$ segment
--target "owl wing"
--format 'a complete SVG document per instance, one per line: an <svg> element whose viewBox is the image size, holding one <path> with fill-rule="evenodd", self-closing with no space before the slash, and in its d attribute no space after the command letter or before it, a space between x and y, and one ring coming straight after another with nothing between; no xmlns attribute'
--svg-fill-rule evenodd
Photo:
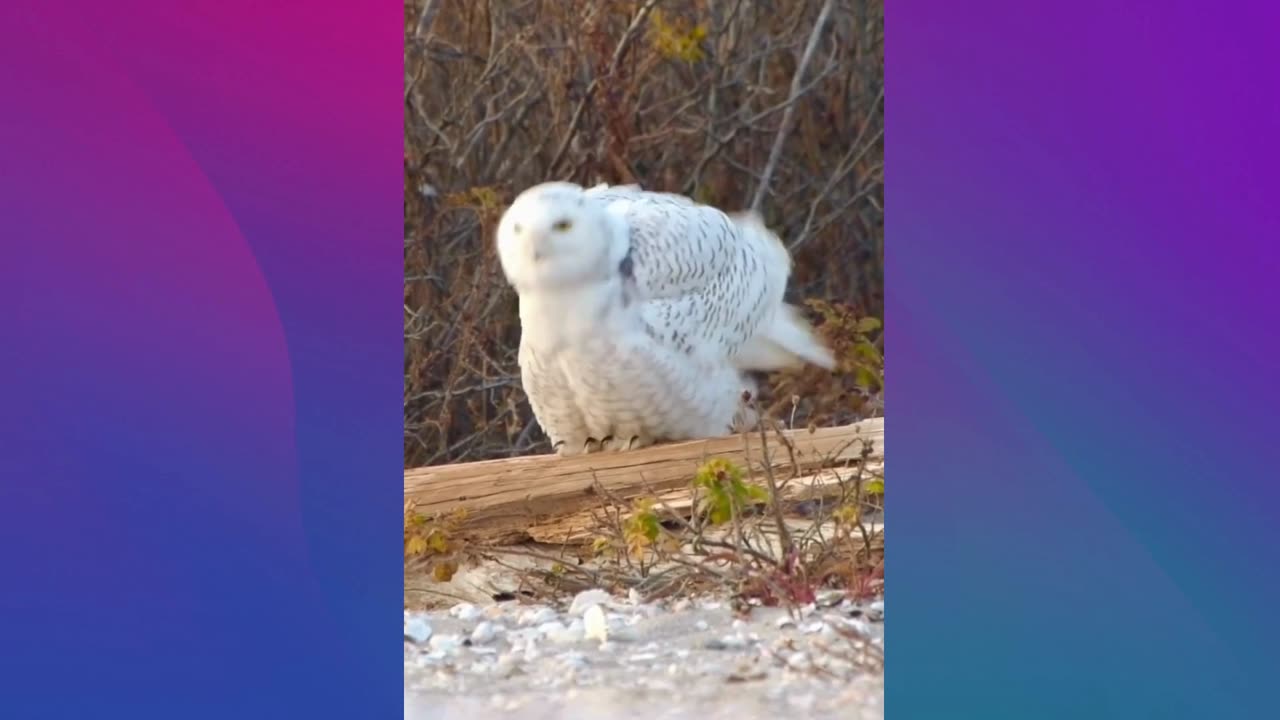
<svg viewBox="0 0 1280 720"><path fill-rule="evenodd" d="M745 365L753 365L755 340L767 334L780 310L791 266L790 257L784 246L754 213L731 214L678 195L640 190L637 186L595 187L586 194L605 205L607 211L623 217L629 232L630 253L622 271L631 273L635 296L642 306L641 313L656 339L689 354L701 354L723 360L742 359Z"/></svg>

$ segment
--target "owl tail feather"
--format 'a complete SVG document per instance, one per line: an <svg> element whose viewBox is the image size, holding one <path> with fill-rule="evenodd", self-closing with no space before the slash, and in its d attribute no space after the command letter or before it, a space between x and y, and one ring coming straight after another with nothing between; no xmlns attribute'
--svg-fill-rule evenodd
<svg viewBox="0 0 1280 720"><path fill-rule="evenodd" d="M740 350L736 363L740 369L767 372L800 365L807 362L829 370L834 369L836 363L832 352L822 342L802 315L794 306L785 303L780 305L769 323Z"/></svg>
<svg viewBox="0 0 1280 720"><path fill-rule="evenodd" d="M772 317L740 351L736 364L741 370L767 372L810 363L831 371L836 364L833 354L818 337L804 317L795 306L782 302L782 297L792 266L790 254L780 238L767 227L761 215L753 210L729 214L745 236L753 236L765 249L765 267L770 276L768 282L773 287L778 303Z"/></svg>

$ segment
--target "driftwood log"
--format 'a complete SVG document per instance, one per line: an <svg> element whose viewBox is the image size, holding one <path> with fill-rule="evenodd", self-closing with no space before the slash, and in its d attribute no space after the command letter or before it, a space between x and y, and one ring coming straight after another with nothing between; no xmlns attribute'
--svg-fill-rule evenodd
<svg viewBox="0 0 1280 720"><path fill-rule="evenodd" d="M883 476L884 419L879 418L839 427L769 432L763 443L759 433L659 445L627 452L599 453L568 458L543 455L409 469L404 474L406 502L426 517L447 515L461 508L466 512L459 531L471 539L494 543L515 543L524 541L557 542L580 540L591 529L606 497L625 501L644 496L655 497L670 506L690 503L690 482L700 465L712 457L723 457L748 469L750 477L763 484L766 464L773 471L784 493L799 496L822 494L858 468L874 476Z"/></svg>

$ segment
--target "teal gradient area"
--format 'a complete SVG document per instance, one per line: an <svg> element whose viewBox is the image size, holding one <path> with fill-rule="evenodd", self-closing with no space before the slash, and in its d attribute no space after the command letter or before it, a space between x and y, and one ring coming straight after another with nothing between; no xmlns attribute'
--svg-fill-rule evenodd
<svg viewBox="0 0 1280 720"><path fill-rule="evenodd" d="M1276 162L1280 155L1280 51L1273 41L1280 11L1269 4L1129 6L906 2L888 7L887 324L894 454L887 706L889 717L1270 717L1280 629L1272 617L1280 597L1280 509L1277 364L1280 215Z"/></svg>

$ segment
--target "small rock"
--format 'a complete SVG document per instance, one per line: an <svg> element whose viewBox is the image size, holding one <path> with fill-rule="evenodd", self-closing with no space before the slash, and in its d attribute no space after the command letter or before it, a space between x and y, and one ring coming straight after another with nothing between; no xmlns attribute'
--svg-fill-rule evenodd
<svg viewBox="0 0 1280 720"><path fill-rule="evenodd" d="M446 653L439 651L428 652L418 657L418 663L420 667L425 667L437 664L445 659Z"/></svg>
<svg viewBox="0 0 1280 720"><path fill-rule="evenodd" d="M826 657L822 662L823 667L829 672L837 676L848 676L853 672L854 668L853 664L840 658L830 657Z"/></svg>
<svg viewBox="0 0 1280 720"><path fill-rule="evenodd" d="M747 639L739 635L731 635L721 638L708 640L704 645L707 649L720 650L736 650L745 648L747 645Z"/></svg>
<svg viewBox="0 0 1280 720"><path fill-rule="evenodd" d="M635 588L630 588L628 592L628 601L634 605L639 605L643 603L643 598L640 592Z"/></svg>
<svg viewBox="0 0 1280 720"><path fill-rule="evenodd" d="M567 626L563 626L558 630L546 636L548 641L558 644L571 644L576 643L584 639L585 635L585 630L584 625L580 620Z"/></svg>
<svg viewBox="0 0 1280 720"><path fill-rule="evenodd" d="M585 667L589 664L589 660L587 656L580 652L569 652L560 657L562 663L574 668L581 668Z"/></svg>
<svg viewBox="0 0 1280 720"><path fill-rule="evenodd" d="M472 643L476 645L483 645L491 641L495 635L495 631L493 623L487 620L479 623L473 630L470 637Z"/></svg>
<svg viewBox="0 0 1280 720"><path fill-rule="evenodd" d="M517 666L515 658L510 654L506 654L498 657L497 661L493 664L489 671L493 675L499 678L506 678L512 674Z"/></svg>
<svg viewBox="0 0 1280 720"><path fill-rule="evenodd" d="M593 605L586 610L583 617L584 627L584 634L587 639L597 639L603 643L608 640L608 626L604 612L599 605Z"/></svg>
<svg viewBox="0 0 1280 720"><path fill-rule="evenodd" d="M746 623L741 619L734 619L731 626L734 630L738 630L740 631L746 627Z"/></svg>
<svg viewBox="0 0 1280 720"><path fill-rule="evenodd" d="M868 616L874 621L879 621L883 619L884 615L884 604L883 600L878 600L871 603L868 608Z"/></svg>
<svg viewBox="0 0 1280 720"><path fill-rule="evenodd" d="M429 645L433 651L441 653L452 653L462 646L462 638L457 635L448 634L450 635L433 635L430 640Z"/></svg>
<svg viewBox="0 0 1280 720"><path fill-rule="evenodd" d="M808 667L810 663L805 653L801 652L794 652L787 659L787 665L793 669L800 670Z"/></svg>
<svg viewBox="0 0 1280 720"><path fill-rule="evenodd" d="M793 618L789 615L781 615L775 622L776 626L780 629L796 628L796 624Z"/></svg>
<svg viewBox="0 0 1280 720"><path fill-rule="evenodd" d="M478 607L471 603L462 602L450 608L449 613L452 617L465 621L470 621L479 617L483 613Z"/></svg>
<svg viewBox="0 0 1280 720"><path fill-rule="evenodd" d="M699 619L695 623L695 628L699 631L705 631L709 629L709 624L704 620Z"/></svg>
<svg viewBox="0 0 1280 720"><path fill-rule="evenodd" d="M433 631L431 625L424 619L417 616L406 621L404 625L404 637L417 645L427 641L431 636Z"/></svg>
<svg viewBox="0 0 1280 720"><path fill-rule="evenodd" d="M673 612L680 613L688 610L692 604L690 600L686 598L681 598L672 604L671 608Z"/></svg>
<svg viewBox="0 0 1280 720"><path fill-rule="evenodd" d="M558 619L557 613L549 607L540 607L527 610L520 615L520 624L526 626L535 626Z"/></svg>
<svg viewBox="0 0 1280 720"><path fill-rule="evenodd" d="M539 635L547 636L561 632L562 632L567 628L558 620L554 620L542 623L537 626L537 631Z"/></svg>
<svg viewBox="0 0 1280 720"><path fill-rule="evenodd" d="M569 610L569 614L576 616L581 616L592 606L607 604L611 598L608 592L601 589L591 589L579 593L574 597Z"/></svg>
<svg viewBox="0 0 1280 720"><path fill-rule="evenodd" d="M822 632L825 627L827 627L826 623L818 621L807 623L800 628L803 633L808 634L813 634Z"/></svg>
<svg viewBox="0 0 1280 720"><path fill-rule="evenodd" d="M818 607L826 608L838 605L845 599L846 594L844 590L830 589L825 589L819 591L816 595L816 603Z"/></svg>

